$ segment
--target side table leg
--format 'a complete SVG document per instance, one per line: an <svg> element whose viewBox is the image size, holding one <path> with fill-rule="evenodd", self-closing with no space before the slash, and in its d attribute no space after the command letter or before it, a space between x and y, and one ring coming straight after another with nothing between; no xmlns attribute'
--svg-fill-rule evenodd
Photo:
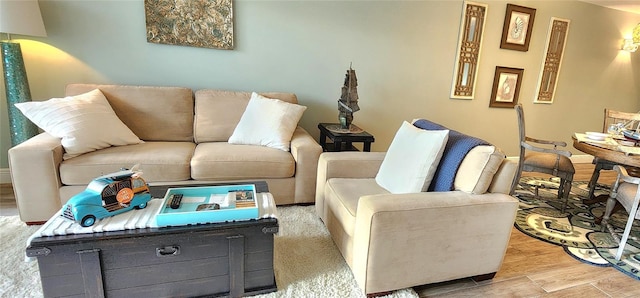
<svg viewBox="0 0 640 298"><path fill-rule="evenodd" d="M319 142L324 151L328 151L326 149L326 136L321 130L320 133Z"/></svg>
<svg viewBox="0 0 640 298"><path fill-rule="evenodd" d="M364 152L370 152L371 148L371 142L364 142L363 149Z"/></svg>

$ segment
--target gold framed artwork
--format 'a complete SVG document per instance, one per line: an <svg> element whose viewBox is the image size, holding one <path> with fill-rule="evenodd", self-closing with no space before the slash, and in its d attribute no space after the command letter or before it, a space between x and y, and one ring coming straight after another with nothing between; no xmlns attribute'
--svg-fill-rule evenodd
<svg viewBox="0 0 640 298"><path fill-rule="evenodd" d="M450 97L453 99L473 99L474 95L476 80L476 75L478 67L478 63L481 51L481 47L488 5L480 3L465 1L463 6L457 51Z"/></svg>
<svg viewBox="0 0 640 298"><path fill-rule="evenodd" d="M521 51L528 51L536 12L536 9L511 4L507 4L506 12L504 22L500 48Z"/></svg>
<svg viewBox="0 0 640 298"><path fill-rule="evenodd" d="M534 103L542 103L549 104L553 103L559 75L563 58L564 58L564 51L567 39L570 22L570 20L552 17L550 22L548 35L547 38L544 59L542 65L542 69L538 80L537 93L534 99Z"/></svg>
<svg viewBox="0 0 640 298"><path fill-rule="evenodd" d="M147 41L153 43L223 49L233 49L234 45L233 30L233 17L232 0L192 0L186 1L164 0L144 0L147 35Z"/></svg>
<svg viewBox="0 0 640 298"><path fill-rule="evenodd" d="M496 66L491 97L489 107L505 108L512 108L517 104L524 70L525 69Z"/></svg>

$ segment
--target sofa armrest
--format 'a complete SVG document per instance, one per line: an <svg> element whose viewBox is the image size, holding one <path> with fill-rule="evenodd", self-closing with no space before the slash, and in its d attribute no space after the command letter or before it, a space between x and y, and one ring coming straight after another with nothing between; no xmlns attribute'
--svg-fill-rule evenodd
<svg viewBox="0 0 640 298"><path fill-rule="evenodd" d="M314 195L317 171L318 160L320 155L322 152L322 148L313 138L308 132L301 127L297 127L292 137L290 147L291 153L296 163L295 176L295 194L294 203L313 203L315 199Z"/></svg>
<svg viewBox="0 0 640 298"><path fill-rule="evenodd" d="M405 194L390 194L366 196L361 197L358 203L354 236L352 269L357 280L368 294L396 289L398 285L406 287L424 283L450 280L496 272L499 268L506 251L517 209L518 201L509 195L498 193L475 195L459 191L450 192L432 192Z"/></svg>
<svg viewBox="0 0 640 298"><path fill-rule="evenodd" d="M8 156L12 183L21 220L28 223L46 221L61 208L59 189L61 185L59 167L63 159L63 149L60 139L52 136L47 133L42 133L8 150Z"/></svg>

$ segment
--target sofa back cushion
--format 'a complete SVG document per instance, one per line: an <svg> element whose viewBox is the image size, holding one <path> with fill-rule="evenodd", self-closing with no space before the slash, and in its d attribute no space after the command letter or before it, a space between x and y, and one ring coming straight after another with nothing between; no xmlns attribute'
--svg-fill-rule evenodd
<svg viewBox="0 0 640 298"><path fill-rule="evenodd" d="M194 102L192 90L188 88L174 87L139 86L119 85L76 84L68 84L65 91L65 96L72 96L88 92L94 89L99 89L105 96L116 114L122 121L136 136L145 141L193 141L193 113Z"/></svg>
<svg viewBox="0 0 640 298"><path fill-rule="evenodd" d="M228 91L222 90L204 89L195 91L195 105L194 138L196 143L213 142L227 142L233 133L243 114L249 102L252 92ZM265 97L277 99L287 102L296 104L298 103L296 95L292 93L264 92L259 93Z"/></svg>

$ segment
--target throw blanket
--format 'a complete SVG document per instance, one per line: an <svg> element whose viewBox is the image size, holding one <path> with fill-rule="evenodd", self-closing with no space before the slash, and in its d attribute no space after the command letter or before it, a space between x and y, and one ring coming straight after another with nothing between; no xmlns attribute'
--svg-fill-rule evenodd
<svg viewBox="0 0 640 298"><path fill-rule="evenodd" d="M454 182L457 171L467 153L475 147L479 145L490 145L489 143L481 139L466 135L454 130L450 130L448 140L444 150L443 155L437 168L432 181L427 191L450 191L454 189ZM448 128L424 119L421 119L414 122L414 126L427 130L447 130Z"/></svg>

